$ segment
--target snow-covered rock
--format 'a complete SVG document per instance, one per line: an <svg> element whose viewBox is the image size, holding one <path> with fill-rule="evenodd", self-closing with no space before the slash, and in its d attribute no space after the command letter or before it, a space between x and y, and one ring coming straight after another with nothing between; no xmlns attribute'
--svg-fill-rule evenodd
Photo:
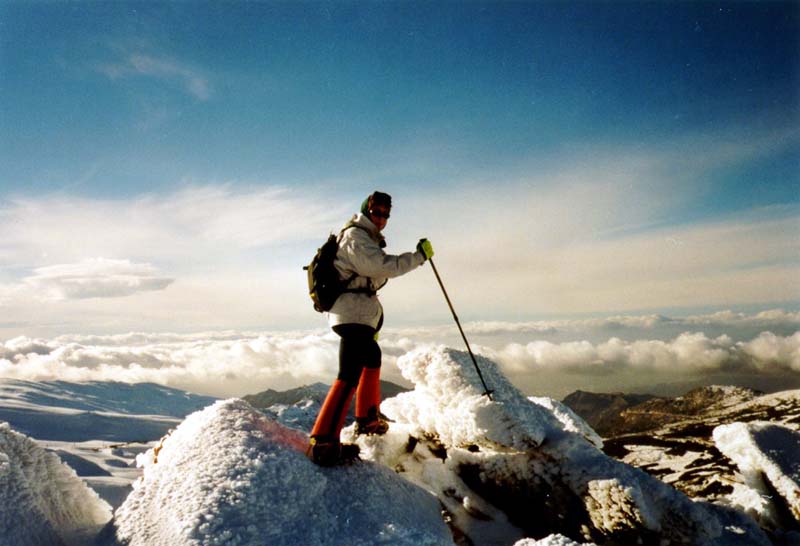
<svg viewBox="0 0 800 546"><path fill-rule="evenodd" d="M717 449L737 464L744 483L737 483L729 497L730 504L753 514L764 525L774 528L797 527L800 521L800 432L782 425L766 422L750 422L719 426L712 432Z"/></svg>
<svg viewBox="0 0 800 546"><path fill-rule="evenodd" d="M561 430L560 422L550 411L530 402L522 393L512 386L494 363L478 356L478 366L485 381L494 391L490 397L485 394L477 371L470 359L466 362L454 357L458 352L443 350L419 350L405 355L399 359L398 364L404 377L416 385L412 392L401 394L388 402L403 401L392 405L393 411L405 422L417 424L421 432L436 433L445 445L464 446L476 443L488 443L525 450L540 445L549 432Z"/></svg>
<svg viewBox="0 0 800 546"><path fill-rule="evenodd" d="M365 545L382 544L418 546L452 544L450 533L441 518L438 499L379 465L362 463L348 467L325 469L312 464L303 454L309 440L305 434L288 428L259 413L244 401L234 399L219 402L188 417L172 434L165 438L156 459L154 449L139 458L144 473L106 531L103 543L129 546L246 545L319 545L334 544Z"/></svg>
<svg viewBox="0 0 800 546"><path fill-rule="evenodd" d="M0 423L0 546L51 546L66 545L82 546L90 542L100 529L111 517L111 507L83 482L72 469L62 462L56 454L48 452L26 436L15 431L6 423Z"/></svg>
<svg viewBox="0 0 800 546"><path fill-rule="evenodd" d="M514 544L514 546L594 546L594 543L578 543L569 538L559 534L553 534L539 540L531 539L524 539Z"/></svg>
<svg viewBox="0 0 800 546"><path fill-rule="evenodd" d="M361 446L364 456L383 463L440 497L456 532L481 545L508 545L527 537L545 537L558 534L578 542L657 543L712 546L769 545L768 538L752 519L731 509L691 501L688 497L644 472L609 458L598 449L595 440L576 421L555 416L555 409L528 400L501 374L496 364L480 356L477 362L492 392L491 401L486 395L467 353L441 348L406 354L397 361L404 376L415 384L415 390L385 401L382 410L396 421L385 437L353 437Z"/></svg>
<svg viewBox="0 0 800 546"><path fill-rule="evenodd" d="M530 401L547 409L560 421L566 431L579 433L592 444L599 448L603 448L603 440L583 419L564 403L548 397L527 397Z"/></svg>

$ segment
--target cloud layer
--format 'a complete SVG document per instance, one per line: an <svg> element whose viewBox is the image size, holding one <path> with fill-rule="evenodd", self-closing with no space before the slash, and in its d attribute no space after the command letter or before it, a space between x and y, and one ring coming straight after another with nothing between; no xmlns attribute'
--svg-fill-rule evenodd
<svg viewBox="0 0 800 546"><path fill-rule="evenodd" d="M620 390L641 385L641 378L675 377L700 380L706 376L727 377L734 383L743 375L790 376L800 383L800 333L798 315L777 310L753 315L730 313L675 319L640 316L557 323L537 332L552 335L552 328L573 333L572 341L555 342L542 339L529 324L492 326L492 334L476 334L481 325L468 328L468 335L481 338L473 349L498 362L511 378L526 392L562 396L565 389L597 390L597 379L604 377ZM283 389L318 381L329 382L336 376L339 338L327 331L274 333L216 332L189 335L134 333L110 336L63 336L52 339L14 338L0 345L0 376L31 380L59 379L72 381L109 380L128 382L153 382L218 396L239 396L271 388ZM397 357L415 348L441 342L463 350L444 328L386 331L381 341L384 357L384 378L402 382L394 363ZM656 339L658 322L704 325L729 326L734 330L743 323L770 324L782 330L797 328L790 336L765 331L751 338L737 341L730 335L710 336L697 329L666 339ZM654 334L651 338L626 341L616 336L597 343L582 339L581 330L615 323L618 329L638 332L642 325ZM528 342L506 342L501 334L511 331ZM542 383L542 376L550 377L551 384Z"/></svg>
<svg viewBox="0 0 800 546"><path fill-rule="evenodd" d="M627 340L644 338L667 340L687 331L700 331L714 337L726 335L738 341L751 338L764 331L770 331L783 335L790 335L800 329L800 312L792 312L781 309L771 309L754 313L733 312L729 310L706 314L674 317L658 314L636 315L624 315L585 319L535 321L523 322L482 321L469 323L467 328L471 335L484 336L531 336L552 341L573 339L577 336L594 341L617 337Z"/></svg>
<svg viewBox="0 0 800 546"><path fill-rule="evenodd" d="M500 351L486 351L513 372L524 372L539 368L551 368L573 373L595 373L606 374L624 370L651 371L667 371L677 373L715 371L788 371L800 373L800 332L786 338L766 331L750 341L734 343L728 335L711 338L702 333L683 333L671 341L650 340L624 341L618 338L612 338L603 343L593 344L587 341L566 342L557 344L545 341L536 341L523 345L514 343L505 346Z"/></svg>

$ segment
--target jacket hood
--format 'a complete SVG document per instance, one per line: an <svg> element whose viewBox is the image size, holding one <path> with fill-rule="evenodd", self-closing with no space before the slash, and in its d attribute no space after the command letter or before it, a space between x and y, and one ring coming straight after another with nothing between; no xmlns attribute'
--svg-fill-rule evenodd
<svg viewBox="0 0 800 546"><path fill-rule="evenodd" d="M370 233L370 235L376 242L383 243L385 239L373 222L369 218L368 216L362 213L356 213L346 225L345 228L349 225L356 225L365 229Z"/></svg>

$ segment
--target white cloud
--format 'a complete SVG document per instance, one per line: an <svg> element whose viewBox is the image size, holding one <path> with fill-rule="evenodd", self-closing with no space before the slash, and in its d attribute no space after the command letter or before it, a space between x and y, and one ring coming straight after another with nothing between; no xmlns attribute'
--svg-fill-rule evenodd
<svg viewBox="0 0 800 546"><path fill-rule="evenodd" d="M158 276L155 268L149 264L133 263L129 260L93 258L72 264L60 264L34 269L34 275L25 278L23 282L34 291L37 296L55 300L94 298L109 298L127 296L144 291L162 290L172 283L174 279Z"/></svg>
<svg viewBox="0 0 800 546"><path fill-rule="evenodd" d="M188 94L201 101L206 101L212 96L212 90L209 80L199 69L188 64L167 57L150 55L142 53L135 53L127 56L124 60L113 63L105 63L98 66L98 70L113 80L135 77L146 77L177 84Z"/></svg>
<svg viewBox="0 0 800 546"><path fill-rule="evenodd" d="M650 340L641 340L626 342L618 338L612 338L603 343L593 344L587 341L561 343L557 344L544 341L535 341L525 345L511 344L495 352L497 360L517 372L532 372L537 368L555 368L576 372L601 373L618 372L626 369L671 371L677 373L688 371L717 370L725 367L760 366L761 360L754 355L752 359L743 359L744 344L734 344L727 335L712 339L703 334L687 332L670 341ZM793 365L791 359L776 360L779 366L791 370ZM796 339L788 338L790 344L800 345L800 334ZM774 343L788 339L775 336Z"/></svg>
<svg viewBox="0 0 800 546"><path fill-rule="evenodd" d="M205 185L190 187L164 198L148 198L139 202L146 208L152 208L159 219L167 221L174 231L186 233L193 232L196 237L207 244L223 246L232 245L240 249L244 249L275 244L289 244L307 238L324 238L326 230L344 223L347 209L339 204L330 202L325 195L310 195L280 187L236 188L231 185Z"/></svg>
<svg viewBox="0 0 800 546"><path fill-rule="evenodd" d="M112 380L130 382L154 382L218 396L239 396L271 388L283 389L318 381L329 382L336 376L338 364L338 336L325 330L287 332L210 332L195 334L161 334L135 333L107 336L61 336L53 339L15 338L0 344L0 376L31 380ZM784 336L765 331L751 339L736 341L726 334L711 337L701 332L686 331L670 340L644 339L626 341L614 336L597 343L578 338L558 343L538 339L533 333L525 343L484 340L472 347L475 351L497 361L519 386L529 392L566 394L556 390L566 383L573 389L596 390L600 377L617 391L658 377L686 379L713 375L726 377L732 382L744 374L757 374L763 377L789 374L800 383L800 331ZM427 334L420 328L416 337L407 337L408 331L386 331L381 340L384 378L402 382L395 365L397 357L419 347L442 342L441 329L434 328ZM448 341L449 346L464 350L459 340ZM747 318L736 315L735 322Z"/></svg>
<svg viewBox="0 0 800 546"><path fill-rule="evenodd" d="M5 235L0 243L0 257L5 263L47 265L53 263L78 261L94 256L125 256L149 262L172 261L212 264L219 263L219 259L245 250L279 244L288 245L310 238L324 238L326 232L344 221L346 209L322 196L308 196L282 187L238 188L230 184L191 186L163 195L143 195L127 200L94 199L53 194L35 198L30 197L11 199L0 211L0 230Z"/></svg>
<svg viewBox="0 0 800 546"><path fill-rule="evenodd" d="M329 232L342 225L352 209L332 200L329 194L270 186L264 187L223 185L188 186L163 195L147 194L127 199L94 199L59 194L11 198L0 206L0 302L4 315L15 320L0 323L0 333L8 337L20 335L56 335L68 332L103 333L144 329L170 331L252 327L285 328L322 321L310 307L303 267ZM141 271L125 277L108 272L91 278L71 279L63 264L88 264L96 257L126 259L132 264L149 264L154 269L148 275ZM79 296L119 294L136 289L136 297L107 303L107 298L74 299ZM31 298L61 298L47 307L31 306ZM142 290L164 285L162 279L176 279L167 290Z"/></svg>
<svg viewBox="0 0 800 546"><path fill-rule="evenodd" d="M764 332L755 339L741 345L742 352L761 369L789 368L794 371L800 372L800 332L790 337L781 337L769 332Z"/></svg>
<svg viewBox="0 0 800 546"><path fill-rule="evenodd" d="M0 303L7 315L28 326L0 328L7 335L55 335L66 332L119 332L145 328L171 331L179 324L185 330L264 327L271 328L300 327L325 321L310 310L302 269L327 233L339 227L357 205L332 202L326 194L275 187L239 187L229 184L186 187L165 195L142 195L128 200L106 200L57 195L13 199L0 208L0 262L19 277L5 276L0 283ZM796 234L800 219L783 211L764 211L749 217L587 241L575 240L582 228L569 235L544 237L524 214L514 226L485 225L450 235L448 217L442 219L442 239L434 239L437 266L463 322L482 317L621 312L649 308L779 304L800 300L800 271L790 256L800 253ZM109 293L150 287L160 279L177 279L168 290L142 292L111 307L94 300L63 299L91 293L76 282L58 284L46 276L64 273L42 268L81 263L95 256L125 257L132 264L152 264L152 281L139 278L133 284L120 278L105 287ZM449 322L450 314L428 266L389 283L380 295L387 311L387 325ZM622 316L584 327L593 343L612 336L628 339L645 335L656 326L672 337L696 327L711 336L727 333L720 320L711 320L707 327L700 323L678 322L653 314L632 318ZM414 226L412 206L387 230L390 253L412 249L418 235L435 236ZM519 335L527 331L544 340L567 341L570 333L556 321L514 323ZM785 336L790 330L766 317L741 319L735 330L753 338L764 328ZM62 298L64 305L32 310L27 303L35 286L55 289L48 294ZM508 328L502 323L475 325L485 335ZM97 295L102 293L102 285L93 283ZM681 241L681 245L669 244L669 238Z"/></svg>
<svg viewBox="0 0 800 546"><path fill-rule="evenodd" d="M712 192L718 188L708 179L740 162L766 158L797 143L800 130L743 128L646 145L574 148L519 166L516 172L480 173L454 190L448 186L428 188L417 199L404 224L413 227L400 246L410 246L421 234L430 237L437 252L437 264L463 316L487 316L625 312L645 309L717 307L745 304L773 305L800 300L800 266L795 258L800 254L800 216L796 205L777 206L679 223L690 210L696 214L710 200L718 199ZM435 298L435 290L425 291L429 276L408 279L414 292ZM411 307L408 297L399 297L391 303ZM404 213L399 209L392 217L402 222Z"/></svg>
<svg viewBox="0 0 800 546"><path fill-rule="evenodd" d="M427 233L437 251L436 264L462 317L490 316L627 312L645 309L717 307L736 305L779 305L800 300L800 265L793 257L800 255L800 215L783 210L766 210L710 222L594 237L591 224L582 228L563 219L549 224L535 206L527 210L524 197L512 196L508 200L519 208L502 219L477 222L459 215L459 232L447 233L439 240L433 227ZM441 298L429 275L415 275L403 281L418 298L398 297L386 302L408 313L418 308L418 300L435 302ZM581 208L564 203L562 209L564 216L582 216ZM444 222L461 213L453 211ZM461 210L456 204L448 209ZM677 246L669 240L682 241Z"/></svg>
<svg viewBox="0 0 800 546"><path fill-rule="evenodd" d="M575 149L546 164L522 165L518 170L454 185L434 185L422 192L404 186L384 188L398 197L386 234L391 254L411 250L422 235L433 240L437 265L461 319L582 315L588 313L627 313L645 310L780 306L800 302L800 238L800 215L793 205L748 211L693 224L671 225L675 213L698 196L693 183L708 171L723 166L743 154L749 157L765 154L793 136L761 136L739 153L723 139L719 150L706 149L710 161L681 157L690 144L665 144L659 149ZM336 230L359 205L337 188L247 186L230 183L188 186L173 192L140 195L125 199L96 199L66 195L12 198L0 207L0 306L30 328L0 328L5 335L55 335L66 332L117 332L146 328L164 329L275 328L310 326L320 317L310 311L302 269L329 231ZM76 301L32 313L14 286L36 268L78 263L95 256L118 257L152 265L166 278L176 278L169 290L139 294L113 309L98 302L77 307ZM391 283L381 293L389 325L445 323L451 317L428 265ZM632 340L634 325L608 323L587 341L597 342L612 336ZM524 327L555 343L568 340L531 323ZM673 337L682 333L677 324L657 324ZM759 333L752 322L739 328L751 337ZM713 325L705 334L719 336Z"/></svg>

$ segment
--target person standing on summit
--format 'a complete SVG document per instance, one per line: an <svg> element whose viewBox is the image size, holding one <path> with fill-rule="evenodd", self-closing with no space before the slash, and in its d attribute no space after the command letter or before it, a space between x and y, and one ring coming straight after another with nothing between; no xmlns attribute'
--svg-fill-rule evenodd
<svg viewBox="0 0 800 546"><path fill-rule="evenodd" d="M386 227L391 211L391 196L376 190L363 202L360 213L356 214L345 225L338 237L339 248L333 264L342 280L350 279L345 291L336 300L327 317L332 329L340 338L338 375L328 393L312 430L307 454L314 463L323 466L332 466L349 462L357 458L359 451L358 445L340 443L340 433L353 397L355 395L356 434L386 434L389 424L380 412L380 382L381 352L377 339L385 316L376 292L384 286L389 278L400 276L415 269L434 255L431 243L426 239L420 239L415 252L392 255L384 253L385 241L381 232Z"/></svg>

